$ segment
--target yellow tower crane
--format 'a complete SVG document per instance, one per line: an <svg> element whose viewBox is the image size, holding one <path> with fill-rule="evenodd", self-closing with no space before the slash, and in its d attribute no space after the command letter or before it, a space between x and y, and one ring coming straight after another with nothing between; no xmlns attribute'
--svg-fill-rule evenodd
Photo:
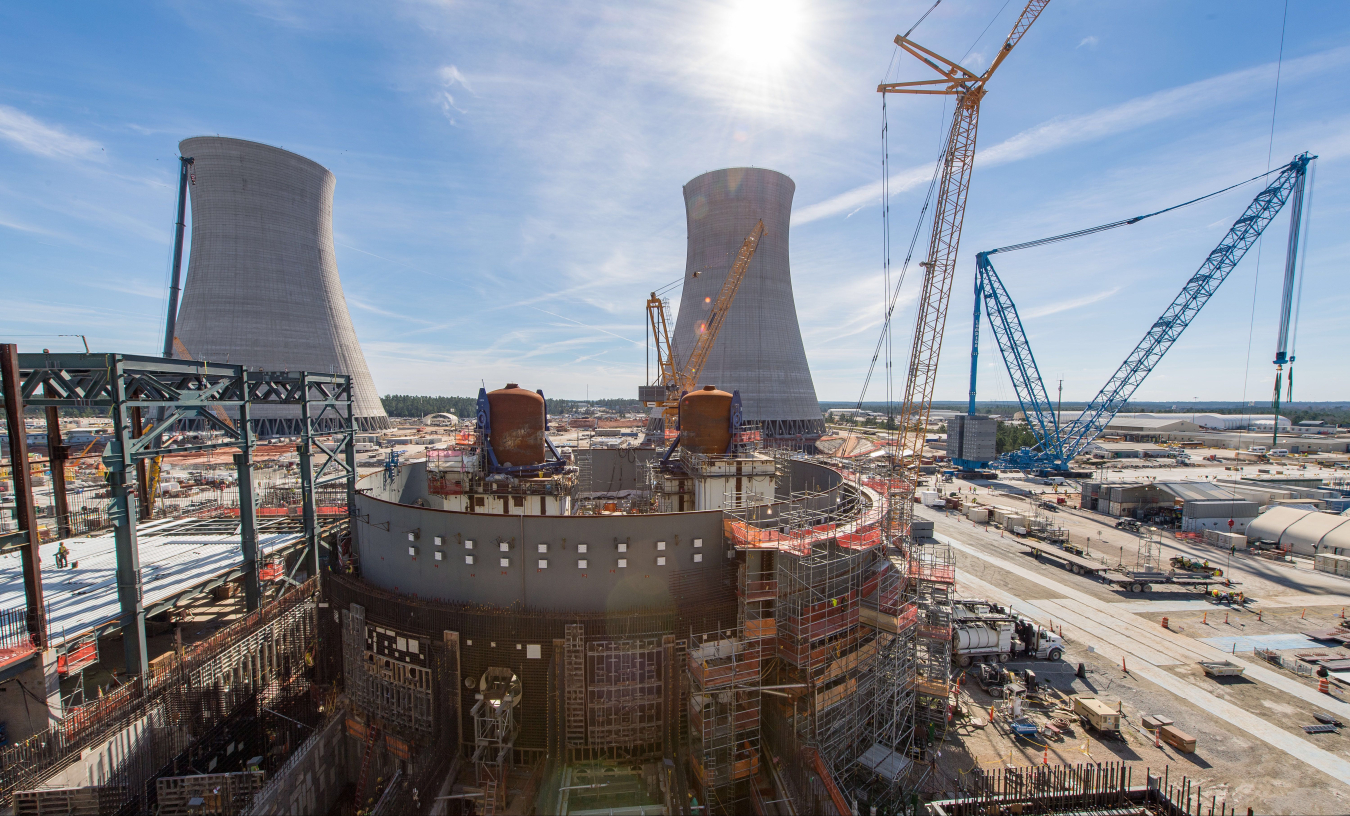
<svg viewBox="0 0 1350 816"><path fill-rule="evenodd" d="M904 397L896 442L902 480L906 485L900 497L901 531L907 535L912 514L912 495L917 484L918 470L929 416L975 152L979 110L989 80L1051 0L1029 0L994 60L983 74L977 74L899 34L894 43L942 76L934 79L882 84L876 89L881 93L930 94L956 96L956 105L942 156L937 199L927 257L920 265L924 272Z"/></svg>
<svg viewBox="0 0 1350 816"><path fill-rule="evenodd" d="M648 400L643 404L661 407L666 440L673 440L681 395L697 388L700 375L745 275L751 260L764 234L764 225L760 219L745 239L706 320L699 325L697 342L687 361L681 366L671 342L663 301L653 292L646 303L658 365L657 386L663 388L660 399Z"/></svg>

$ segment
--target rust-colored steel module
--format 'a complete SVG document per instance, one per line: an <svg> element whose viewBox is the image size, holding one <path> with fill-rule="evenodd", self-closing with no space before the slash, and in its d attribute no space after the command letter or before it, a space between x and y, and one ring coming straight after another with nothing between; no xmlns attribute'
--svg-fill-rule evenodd
<svg viewBox="0 0 1350 816"><path fill-rule="evenodd" d="M503 466L523 466L543 464L546 460L545 449L545 402L541 395L521 388L517 383L508 383L505 388L487 393L491 416L490 442L498 463Z"/></svg>
<svg viewBox="0 0 1350 816"><path fill-rule="evenodd" d="M708 455L719 455L725 453L731 441L730 418L733 395L707 384L700 390L691 392L682 397L680 404L681 447L692 452Z"/></svg>

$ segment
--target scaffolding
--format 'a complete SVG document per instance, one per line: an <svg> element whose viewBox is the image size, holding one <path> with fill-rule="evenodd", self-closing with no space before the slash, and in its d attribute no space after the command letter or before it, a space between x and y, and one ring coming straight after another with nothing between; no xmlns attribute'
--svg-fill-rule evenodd
<svg viewBox="0 0 1350 816"><path fill-rule="evenodd" d="M523 695L521 679L510 668L492 667L486 671L480 681L475 703L471 711L475 732L473 760L476 782L483 789L485 812L490 813L506 806L507 778L512 768L513 750L519 727L515 717L515 710Z"/></svg>
<svg viewBox="0 0 1350 816"><path fill-rule="evenodd" d="M893 519L888 499L899 483L833 466L842 481L828 491L796 493L772 506L729 511L725 535L743 557L739 585L739 629L743 641L760 634L765 643L763 683L776 694L774 710L795 744L806 746L824 774L822 790L838 792L838 782L862 778L854 787L872 785L871 774L859 771L864 758L880 753L901 758L886 767L909 762L915 690L916 577L932 572L914 569L891 549ZM905 781L902 773L888 778L892 787Z"/></svg>
<svg viewBox="0 0 1350 816"><path fill-rule="evenodd" d="M728 813L737 811L737 803L749 798L750 781L759 773L760 753L760 712L762 675L766 643L764 639L746 640L723 631L690 638L686 670L689 678L688 723L690 767L711 812Z"/></svg>

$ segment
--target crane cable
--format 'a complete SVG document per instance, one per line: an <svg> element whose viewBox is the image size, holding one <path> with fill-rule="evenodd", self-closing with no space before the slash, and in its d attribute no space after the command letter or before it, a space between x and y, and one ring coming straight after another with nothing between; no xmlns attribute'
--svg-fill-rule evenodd
<svg viewBox="0 0 1350 816"><path fill-rule="evenodd" d="M1008 252L1051 244L1135 224L1152 217L1183 208L1264 178L1271 174L1284 170L1287 165L1264 173L1247 180L1197 198L1147 214L1108 223L1055 236L1001 247L981 253L985 255Z"/></svg>

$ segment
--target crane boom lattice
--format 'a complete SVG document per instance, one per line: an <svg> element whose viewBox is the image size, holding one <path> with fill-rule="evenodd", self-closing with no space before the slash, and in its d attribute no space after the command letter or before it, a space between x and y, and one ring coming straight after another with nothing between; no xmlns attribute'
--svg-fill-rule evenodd
<svg viewBox="0 0 1350 816"><path fill-rule="evenodd" d="M1259 192L1104 386L1075 420L1060 427L1014 305L990 260L991 254L1043 244L1037 241L977 254L976 288L977 298L972 348L971 407L973 411L975 384L975 362L978 352L979 306L982 301L1025 416L1039 442L1035 449L1025 449L1006 456L1000 463L1007 467L1065 470L1105 429L1112 420L1285 205L1302 194L1304 177L1314 156L1304 152L1278 171L1275 179ZM1115 224L1135 223L1139 218Z"/></svg>

